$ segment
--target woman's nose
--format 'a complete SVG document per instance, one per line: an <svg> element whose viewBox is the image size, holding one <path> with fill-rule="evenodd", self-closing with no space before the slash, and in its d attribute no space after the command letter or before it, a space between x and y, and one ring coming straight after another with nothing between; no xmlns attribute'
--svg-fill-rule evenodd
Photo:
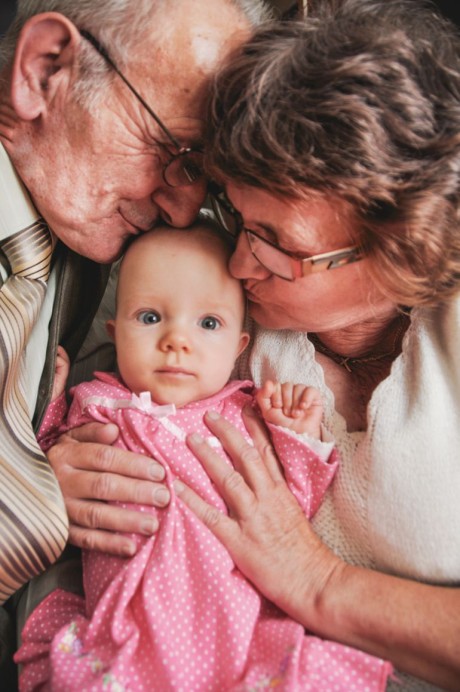
<svg viewBox="0 0 460 692"><path fill-rule="evenodd" d="M250 279L256 279L261 280L267 278L270 274L269 270L265 269L256 258L251 251L245 232L243 230L238 237L237 244L229 262L229 268L230 272L235 278L243 280Z"/></svg>

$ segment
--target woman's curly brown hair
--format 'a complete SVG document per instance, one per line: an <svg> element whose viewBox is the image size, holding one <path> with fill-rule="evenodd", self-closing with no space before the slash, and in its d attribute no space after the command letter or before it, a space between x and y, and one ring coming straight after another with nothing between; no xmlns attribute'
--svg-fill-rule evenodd
<svg viewBox="0 0 460 692"><path fill-rule="evenodd" d="M347 200L356 209L361 242L370 258L375 281L396 301L405 306L436 304L460 291L460 39L454 26L440 16L430 4L413 0L317 0L315 14L304 21L271 24L261 28L216 78L210 110L206 165L211 177L265 189L275 194L296 198L311 190Z"/></svg>

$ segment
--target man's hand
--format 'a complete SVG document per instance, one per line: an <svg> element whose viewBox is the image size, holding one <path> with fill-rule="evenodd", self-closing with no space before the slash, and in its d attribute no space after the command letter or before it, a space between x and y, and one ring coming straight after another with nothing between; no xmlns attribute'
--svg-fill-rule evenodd
<svg viewBox="0 0 460 692"><path fill-rule="evenodd" d="M70 524L69 541L78 547L102 551L121 556L132 556L135 552L135 543L127 537L114 532L138 533L144 535L153 535L159 526L156 519L143 513L107 504L107 500L151 505L161 508L168 504L170 497L168 489L161 483L165 476L164 467L150 458L111 446L118 436L118 428L113 424L90 423L63 435L55 446L48 451L48 458L58 480L65 502Z"/></svg>

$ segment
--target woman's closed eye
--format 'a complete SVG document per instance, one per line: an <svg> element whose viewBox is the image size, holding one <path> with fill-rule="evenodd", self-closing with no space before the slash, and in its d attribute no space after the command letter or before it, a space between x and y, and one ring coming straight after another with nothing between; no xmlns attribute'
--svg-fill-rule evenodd
<svg viewBox="0 0 460 692"><path fill-rule="evenodd" d="M138 313L137 318L136 316L137 321L144 323L142 324L150 325L155 324L161 321L161 317L156 311L152 310L145 310Z"/></svg>
<svg viewBox="0 0 460 692"><path fill-rule="evenodd" d="M222 325L219 319L213 316L209 315L201 318L199 323L202 328L206 330L215 330L219 329Z"/></svg>

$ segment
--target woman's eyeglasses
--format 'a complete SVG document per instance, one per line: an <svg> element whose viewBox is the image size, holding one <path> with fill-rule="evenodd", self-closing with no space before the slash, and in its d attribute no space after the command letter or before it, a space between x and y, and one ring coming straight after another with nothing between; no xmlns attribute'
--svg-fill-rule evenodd
<svg viewBox="0 0 460 692"><path fill-rule="evenodd" d="M251 252L257 261L273 274L283 279L290 281L306 276L316 272L331 270L353 263L362 259L364 254L360 246L349 246L342 249L301 258L281 248L252 230L245 228L240 214L233 207L223 191L211 186L210 197L212 206L217 218L223 227L233 238L237 238L241 231L245 233Z"/></svg>

